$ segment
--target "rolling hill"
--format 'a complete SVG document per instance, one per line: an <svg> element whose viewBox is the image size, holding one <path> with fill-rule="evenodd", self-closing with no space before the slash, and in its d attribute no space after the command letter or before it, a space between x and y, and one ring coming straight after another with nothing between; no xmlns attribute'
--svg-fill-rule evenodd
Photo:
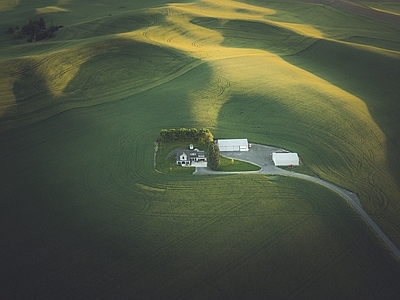
<svg viewBox="0 0 400 300"><path fill-rule="evenodd" d="M0 1L0 139L1 235L0 268L5 277L0 286L6 299L137 298L144 299L209 298L394 299L400 295L400 265L355 211L338 195L323 187L300 179L260 175L201 176L156 171L153 164L154 144L161 128L209 128L216 137L242 138L299 152L304 167L317 176L356 193L364 208L396 244L400 246L400 130L398 121L400 113L400 32L396 3L345 1L233 1L227 0L179 1L109 1L67 0L13 1ZM14 39L7 29L43 16L47 24L63 25L52 39L29 43L24 38ZM383 18L390 11L391 18Z"/></svg>

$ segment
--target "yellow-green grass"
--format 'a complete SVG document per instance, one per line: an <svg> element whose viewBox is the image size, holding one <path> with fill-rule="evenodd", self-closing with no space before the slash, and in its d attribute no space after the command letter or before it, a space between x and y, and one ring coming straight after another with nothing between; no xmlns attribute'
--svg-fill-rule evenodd
<svg viewBox="0 0 400 300"><path fill-rule="evenodd" d="M220 166L217 171L230 172L236 172L253 171L257 171L261 169L260 167L250 163L235 159L232 159L221 156L220 161Z"/></svg>
<svg viewBox="0 0 400 300"><path fill-rule="evenodd" d="M227 119L227 124L221 122L217 128L229 128L229 132L240 131L244 124L260 129L254 131L271 133L274 140L266 139L266 143L278 145L286 145L292 149L299 149L306 133L313 142L300 151L313 171L321 177L331 180L359 194L365 206L372 212L380 215L385 210L392 217L386 226L398 237L397 228L399 224L397 216L399 193L398 154L396 150L399 138L397 124L399 91L397 83L399 76L398 28L372 21L364 22L365 18L353 18L349 14L325 7L315 6L308 6L301 4L302 9L308 8L311 12L306 18L291 6L285 6L287 12L296 13L297 21L311 20L329 38L336 37L345 38L350 41L358 40L358 44L347 43L336 40L323 40L294 56L284 56L285 60L317 75L326 82L309 77L307 73L295 75L296 69L287 67L276 59L259 59L243 58L226 60L214 63L226 82L228 94L219 105L219 118ZM235 42L239 45L250 47L256 46L273 52L274 48L270 37L252 40L256 35L254 22L209 19L196 19L196 24L204 25L219 31L225 39L224 44ZM279 21L284 20L277 8L277 14L267 17ZM224 112L224 104L235 110L233 114ZM238 126L234 126L229 120L233 118L238 121ZM298 82L296 77L304 77L305 84ZM340 19L340 28L331 27ZM251 89L257 90L255 95L248 96ZM261 23L260 28L274 28ZM323 159L316 164L311 160L318 160L318 156ZM240 87L240 79L248 81ZM231 81L236 83L236 90L230 85ZM240 106L229 105L232 100ZM273 102L279 102L277 110L274 106ZM239 32L245 30L233 37L233 32ZM361 35L364 37L352 37L352 35ZM255 106L249 108L249 101ZM258 114L261 107L264 114ZM326 13L318 13L322 8ZM316 153L321 150L324 154ZM336 14L342 18L335 18Z"/></svg>
<svg viewBox="0 0 400 300"><path fill-rule="evenodd" d="M400 275L398 266L362 220L341 197L323 187L306 181L278 176L249 175L211 176L190 176L183 174L160 174L153 169L153 142L159 131L151 114L166 128L177 113L164 116L162 110L149 111L139 108L163 89L159 88L142 94L142 102L130 100L67 112L26 129L10 132L8 139L3 133L1 153L8 161L1 160L1 184L4 200L1 212L3 239L7 246L2 253L2 269L8 276L1 284L3 295L23 296L26 291L33 297L47 298L51 297L64 298L92 296L113 297L175 298L181 296L242 298L243 293L252 298L264 297L281 298L286 296L332 298L338 295L389 298L399 292L396 278Z"/></svg>
<svg viewBox="0 0 400 300"><path fill-rule="evenodd" d="M385 138L382 142L382 149L371 149L371 143L361 136L362 128L356 129L361 142L366 144L359 146L359 157L369 162L370 166L364 170L360 169L358 174L365 179L359 179L370 184L381 186L379 195L371 195L363 199L369 198L369 201L363 202L373 211L380 213L387 209L392 218L392 222L397 224L395 215L398 208L398 185L400 181L398 144L400 140L398 120L400 90L396 82L400 75L400 58L393 57L376 52L346 44L334 43L321 41L298 55L286 58L287 60L331 82L363 100L366 104L373 120L384 134ZM376 160L382 150L386 157L386 162L380 163ZM365 187L357 191L360 195L371 193L369 188ZM369 138L376 139L373 135L369 134ZM345 138L346 134L339 138ZM355 176L351 175L353 181ZM365 65L365 61L370 62Z"/></svg>
<svg viewBox="0 0 400 300"><path fill-rule="evenodd" d="M257 21L241 20L227 20L216 18L199 17L192 20L193 23L203 27L209 28L214 30L220 32L224 39L221 45L228 47L239 47L265 50L272 53L280 55L294 54L306 48L315 42L314 38L302 35L287 28L282 27L277 24L271 24Z"/></svg>
<svg viewBox="0 0 400 300"><path fill-rule="evenodd" d="M35 122L46 118L68 109L117 100L136 93L179 76L200 63L181 52L154 45L150 43L132 40L116 35L153 25L157 22L163 21L164 16L156 12L145 13L140 11L127 12L119 6L115 10L120 15L114 18L112 14L104 14L109 11L105 3L97 2L94 6L84 2L88 7L92 7L92 20L80 15L82 2L76 2L76 6L68 10L69 20L64 28L59 30L55 38L39 43L26 43L25 38L15 43L8 41L2 41L4 47L0 47L0 73L2 96L0 100L0 115L2 119L1 130ZM24 17L4 18L4 31L12 26L25 24L32 16L32 7L38 4L24 5L25 10L19 9L9 12L0 12L3 16L24 14ZM56 12L55 15L44 13L46 21L53 23L53 17L63 16ZM159 5L163 1L152 1L146 5ZM63 7L69 7L74 4L69 0ZM152 46L159 49L158 54L151 50ZM71 24L71 18L76 20L76 24ZM44 14L34 14L38 17Z"/></svg>
<svg viewBox="0 0 400 300"><path fill-rule="evenodd" d="M400 4L398 3L387 1L389 2L361 2L365 5L375 10L400 16Z"/></svg>
<svg viewBox="0 0 400 300"><path fill-rule="evenodd" d="M400 292L398 285L399 267L373 234L343 199L325 188L304 181L276 176L251 175L193 176L176 172L159 172L153 168L154 143L161 128L208 127L216 136L246 137L251 141L285 148L299 153L305 166L319 176L357 193L364 207L395 242L400 245L398 150L398 55L399 29L321 6L271 3L267 8L230 1L203 1L144 9L144 2L125 1L121 3L81 1L21 1L15 9L0 12L4 29L19 20L26 21L37 8L56 6L68 11L51 10L46 16L65 26L54 39L33 44L2 42L0 49L0 145L1 229L5 247L1 257L1 269L9 275L0 288L7 295L46 298L83 298L96 295L106 298L175 298L179 296L249 298L395 298ZM260 40L246 43L246 35ZM265 37L258 27L275 36ZM153 7L163 1L147 1Z"/></svg>
<svg viewBox="0 0 400 300"><path fill-rule="evenodd" d="M48 117L67 109L114 101L163 83L183 73L198 64L195 60L187 57L181 53L144 43L121 39L112 39L105 42L96 42L87 46L78 47L74 49L57 51L51 54L31 56L2 62L1 82L3 93L0 106L0 111L3 121L3 127L9 127L30 122Z"/></svg>
<svg viewBox="0 0 400 300"><path fill-rule="evenodd" d="M268 3L267 6L276 10L276 14L270 16L270 19L276 21L289 21L295 24L304 24L317 29L327 38L344 39L353 36L371 37L381 39L387 38L388 42L393 41L399 41L396 27L382 22L378 22L361 16L330 7L329 5L304 3L292 1L288 4L283 1L277 1L272 3ZM255 1L260 5L267 5L262 1ZM326 4L328 1L320 1Z"/></svg>

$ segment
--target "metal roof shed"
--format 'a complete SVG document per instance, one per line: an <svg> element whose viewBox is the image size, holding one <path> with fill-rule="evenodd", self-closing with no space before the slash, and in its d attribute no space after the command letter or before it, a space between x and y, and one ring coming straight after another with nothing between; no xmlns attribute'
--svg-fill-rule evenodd
<svg viewBox="0 0 400 300"><path fill-rule="evenodd" d="M299 164L299 158L297 153L272 153L272 159L276 167L277 166L298 166Z"/></svg>
<svg viewBox="0 0 400 300"><path fill-rule="evenodd" d="M228 151L249 151L248 142L248 140L246 139L218 139L218 145L219 149L221 152Z"/></svg>

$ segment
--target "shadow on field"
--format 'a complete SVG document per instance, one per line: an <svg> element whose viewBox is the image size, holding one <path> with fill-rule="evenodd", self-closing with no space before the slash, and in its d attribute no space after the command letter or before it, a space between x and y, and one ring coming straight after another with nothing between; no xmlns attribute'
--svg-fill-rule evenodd
<svg viewBox="0 0 400 300"><path fill-rule="evenodd" d="M130 296L140 292L151 294L156 284L160 286L172 277L167 276L155 281L149 279L144 286L140 279L143 274L154 279L157 275L152 271L156 265L158 274L169 268L169 253L162 247L173 240L160 241L159 248L154 246L154 236L158 232L149 232L148 225L163 221L146 215L152 201L159 200L152 186L166 181L153 173L153 144L161 128L193 127L190 115L192 106L187 97L190 90L206 84L211 80L211 69L205 64L189 70L182 76L173 76L194 61L181 53L128 41L116 41L112 44L119 47L117 51L100 53L84 63L66 87L61 97L54 97L34 68L25 70L13 86L19 110L8 112L0 122L11 121L14 128L0 132L0 176L1 202L0 218L2 242L7 246L2 250L0 268L7 277L0 284L3 298L24 298L61 299L84 298L89 294L99 298L125 293ZM171 80L140 92L134 89L149 80L164 79L170 74ZM182 261L183 269L191 268ZM24 119L29 125L23 127ZM35 100L40 101L40 105L36 106Z"/></svg>
<svg viewBox="0 0 400 300"><path fill-rule="evenodd" d="M16 78L12 88L16 104L7 109L0 118L1 130L30 124L50 117L63 111L77 107L84 107L119 100L166 82L185 73L198 64L196 60L176 50L160 47L145 43L136 42L128 39L119 38L92 44L65 52L63 56L58 53L46 55L36 60L27 58L16 60L10 75Z"/></svg>
<svg viewBox="0 0 400 300"><path fill-rule="evenodd" d="M400 60L397 56L384 55L377 52L361 49L355 46L338 43L331 41L321 40L302 52L291 56L283 56L282 58L288 62L318 76L352 94L364 101L368 108L371 115L376 123L386 135L386 143L388 167L396 180L399 188L400 186L400 154L398 150L400 146L400 123L398 122L400 114L400 86L398 83L400 76ZM398 198L393 200L398 203Z"/></svg>
<svg viewBox="0 0 400 300"><path fill-rule="evenodd" d="M256 21L240 20L225 20L214 18L197 17L190 21L197 25L220 32L224 39L220 46L233 47L241 47L251 49L258 49L267 51L279 55L284 55L296 53L311 45L315 40L315 39L302 35L298 34L291 30L277 26Z"/></svg>

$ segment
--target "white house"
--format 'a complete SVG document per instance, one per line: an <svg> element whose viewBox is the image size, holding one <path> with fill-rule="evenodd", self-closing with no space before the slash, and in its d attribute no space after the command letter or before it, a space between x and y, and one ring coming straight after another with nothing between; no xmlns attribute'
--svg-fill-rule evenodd
<svg viewBox="0 0 400 300"><path fill-rule="evenodd" d="M272 159L276 167L277 166L298 166L299 164L299 158L297 153L272 153Z"/></svg>
<svg viewBox="0 0 400 300"><path fill-rule="evenodd" d="M192 150L184 149L177 149L176 152L176 164L179 165L184 166L188 166L192 164L192 162L206 162L207 160L206 156L205 151L201 151L197 149Z"/></svg>
<svg viewBox="0 0 400 300"><path fill-rule="evenodd" d="M227 151L249 151L249 147L248 140L246 139L218 139L217 143L220 151L222 152Z"/></svg>

